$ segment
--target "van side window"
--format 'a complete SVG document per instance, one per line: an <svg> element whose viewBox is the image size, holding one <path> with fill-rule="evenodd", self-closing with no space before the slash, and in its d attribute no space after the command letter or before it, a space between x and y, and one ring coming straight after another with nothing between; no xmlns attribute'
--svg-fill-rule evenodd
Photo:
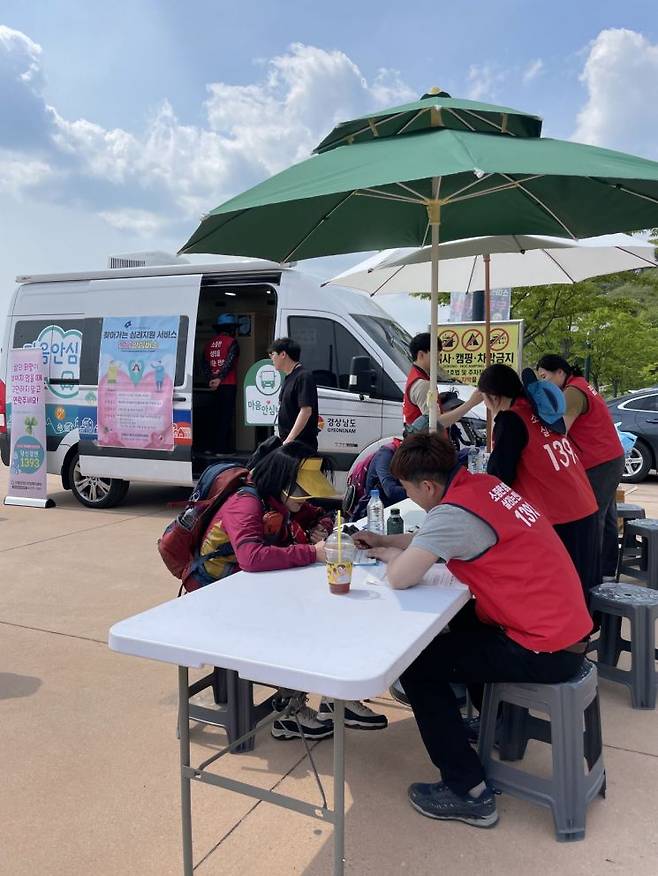
<svg viewBox="0 0 658 876"><path fill-rule="evenodd" d="M69 395L79 383L80 363L84 322L83 318L60 318L52 316L46 319L18 320L15 326L13 340L13 348L40 347L42 351L45 370L45 377L51 388L59 386L65 387L64 396Z"/></svg>
<svg viewBox="0 0 658 876"><path fill-rule="evenodd" d="M349 376L352 357L357 356L369 356L368 352L361 344L345 327L331 319L315 317L288 317L288 334L301 345L301 359L305 368L312 373L318 386L349 391ZM385 373L378 362L370 357L376 376L372 397L400 401L402 396L398 387Z"/></svg>
<svg viewBox="0 0 658 876"><path fill-rule="evenodd" d="M84 319L84 339L80 372L80 381L82 385L90 385L94 386L98 384L98 371L103 318L94 318ZM179 331L177 347L175 386L182 386L185 382L185 359L189 321L188 316L180 316L179 321Z"/></svg>

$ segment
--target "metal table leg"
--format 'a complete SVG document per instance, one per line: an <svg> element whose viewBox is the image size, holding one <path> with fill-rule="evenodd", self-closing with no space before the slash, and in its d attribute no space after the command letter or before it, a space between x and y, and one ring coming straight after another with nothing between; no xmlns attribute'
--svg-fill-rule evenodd
<svg viewBox="0 0 658 876"><path fill-rule="evenodd" d="M334 756L334 876L344 876L344 768L344 721L345 705L344 701L335 699L334 704L334 734L333 738Z"/></svg>
<svg viewBox="0 0 658 876"><path fill-rule="evenodd" d="M191 805L191 780L185 769L190 767L189 712L188 667L178 666L179 696L178 723L179 727L181 782L181 815L183 850L183 870L184 876L193 876L192 820Z"/></svg>

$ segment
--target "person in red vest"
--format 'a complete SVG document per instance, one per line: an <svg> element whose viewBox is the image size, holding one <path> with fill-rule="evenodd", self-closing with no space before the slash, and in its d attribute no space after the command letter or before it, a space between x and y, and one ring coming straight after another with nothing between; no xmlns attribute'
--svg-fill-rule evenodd
<svg viewBox="0 0 658 876"><path fill-rule="evenodd" d="M484 369L477 385L484 395L484 403L494 416L493 447L487 470L523 496L547 518L564 544L579 574L586 598L590 590L601 582L597 503L583 466L566 434L564 419L565 403L563 393L552 384L537 379L532 369L524 369L523 382L510 366L496 364Z"/></svg>
<svg viewBox="0 0 658 876"><path fill-rule="evenodd" d="M599 538L603 581L615 581L618 547L616 491L624 470L624 451L606 403L594 388L586 381L577 367L571 365L561 356L549 354L542 357L537 364L537 372L540 378L547 380L564 391L566 403L565 422L569 438L582 462L595 495L599 511Z"/></svg>
<svg viewBox="0 0 658 876"><path fill-rule="evenodd" d="M430 332L424 332L413 337L409 346L409 350L413 363L408 375L403 398L403 417L405 429L409 427L422 416L429 414L428 395L430 388ZM438 411L437 422L446 428L454 424L476 405L482 401L482 395L478 392L474 392L469 400L458 407L448 412L442 412L440 403L437 399ZM441 341L438 339L438 353L442 350Z"/></svg>
<svg viewBox="0 0 658 876"><path fill-rule="evenodd" d="M236 315L227 313L219 315L214 326L215 335L204 347L204 372L208 381L208 386L213 392L213 403L212 408L214 421L212 425L216 442L214 449L218 452L230 451L232 447L231 432L236 402L237 384L237 372L239 356L239 345L236 337L238 324Z"/></svg>
<svg viewBox="0 0 658 876"><path fill-rule="evenodd" d="M429 513L416 534L384 536L364 531L354 536L357 544L388 564L387 578L394 590L415 586L441 557L450 571L470 588L474 598L450 623L449 632L438 635L400 677L430 758L442 775L442 782L412 784L408 791L411 804L422 814L438 820L456 820L480 827L492 827L498 820L494 796L486 784L482 766L469 739L451 683L467 682L475 703L480 705L483 683L499 681L557 684L569 680L581 669L592 624L577 573L564 546L545 516L502 481L487 474L472 474L457 464L455 449L448 439L435 433L413 435L405 439L393 459L392 473L400 480L409 497Z"/></svg>

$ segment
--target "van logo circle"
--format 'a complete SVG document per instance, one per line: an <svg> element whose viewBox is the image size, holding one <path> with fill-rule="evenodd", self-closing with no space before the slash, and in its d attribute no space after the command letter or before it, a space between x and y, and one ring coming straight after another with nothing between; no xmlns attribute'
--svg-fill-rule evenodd
<svg viewBox="0 0 658 876"><path fill-rule="evenodd" d="M257 387L260 392L265 395L274 395L278 393L281 387L281 373L275 369L273 365L269 364L265 364L259 368L256 374L255 381Z"/></svg>

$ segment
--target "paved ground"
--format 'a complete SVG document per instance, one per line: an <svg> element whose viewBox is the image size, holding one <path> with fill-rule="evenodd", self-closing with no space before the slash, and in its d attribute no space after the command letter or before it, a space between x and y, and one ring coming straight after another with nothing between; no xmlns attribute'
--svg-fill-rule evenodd
<svg viewBox="0 0 658 876"><path fill-rule="evenodd" d="M181 493L164 489L133 488L124 507L103 513L85 510L52 479L51 492L59 506L49 511L0 507L0 764L1 874L59 876L132 874L162 876L181 873L177 766L175 668L110 653L105 644L111 623L173 596L177 589L155 552L155 541L172 514L165 502ZM384 696L375 704L389 715L391 728L380 733L349 732L347 742L347 871L354 876L483 872L525 876L544 862L565 876L596 873L654 876L658 871L654 792L658 784L658 713L631 710L626 689L601 682L608 797L589 806L586 841L574 844L556 844L549 812L504 796L500 800L501 821L493 832L431 822L413 812L404 793L411 780L435 780L409 711ZM331 872L331 830L322 823L216 789L194 785L195 859L200 876L327 874ZM297 742L281 743L263 735L253 754L226 758L223 766L232 776L317 800L314 784ZM192 732L197 763L224 743L222 731L198 726ZM632 500L646 505L648 516L658 516L658 479L633 492ZM322 774L330 774L331 743L316 746ZM528 755L535 762L545 761L546 749L537 742ZM0 469L0 496L5 494L6 469Z"/></svg>

